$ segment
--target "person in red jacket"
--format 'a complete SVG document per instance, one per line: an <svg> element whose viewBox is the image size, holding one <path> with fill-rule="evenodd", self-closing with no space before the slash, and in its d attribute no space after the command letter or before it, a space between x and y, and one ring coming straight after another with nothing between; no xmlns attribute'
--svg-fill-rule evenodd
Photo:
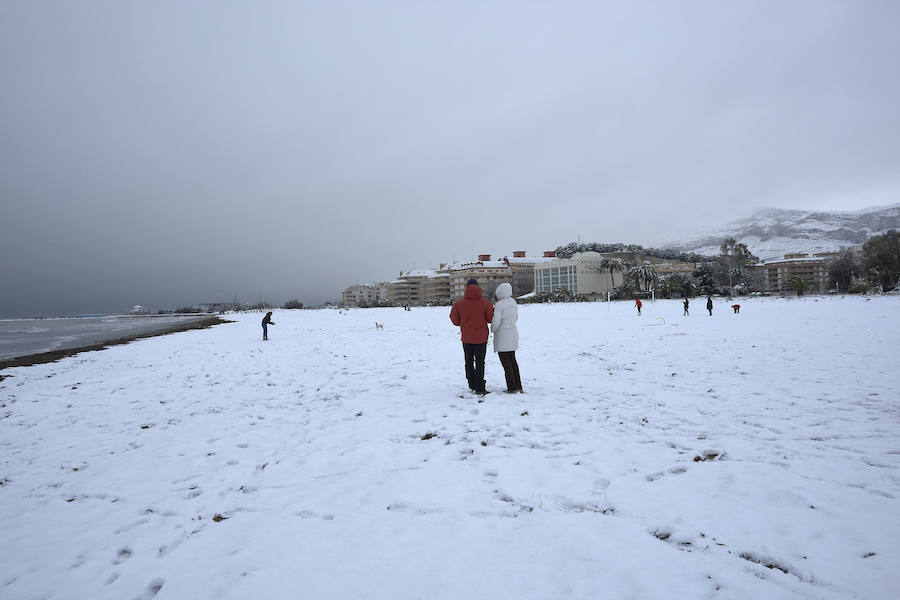
<svg viewBox="0 0 900 600"><path fill-rule="evenodd" d="M484 376L486 348L489 335L488 323L492 321L494 308L490 301L483 297L483 292L475 279L468 279L463 298L459 299L453 306L450 313L450 319L453 324L460 327L465 360L465 370L469 388L477 394L482 395L487 394Z"/></svg>
<svg viewBox="0 0 900 600"><path fill-rule="evenodd" d="M637 309L638 316L642 315L641 314L642 307L642 303L640 299L636 297L635 301L635 305Z"/></svg>

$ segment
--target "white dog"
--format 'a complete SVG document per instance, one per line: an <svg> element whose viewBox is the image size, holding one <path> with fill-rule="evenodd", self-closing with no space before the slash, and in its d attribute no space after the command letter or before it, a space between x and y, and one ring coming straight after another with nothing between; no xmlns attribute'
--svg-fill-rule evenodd
<svg viewBox="0 0 900 600"><path fill-rule="evenodd" d="M375 322L376 330L383 330L383 324L381 323Z"/></svg>

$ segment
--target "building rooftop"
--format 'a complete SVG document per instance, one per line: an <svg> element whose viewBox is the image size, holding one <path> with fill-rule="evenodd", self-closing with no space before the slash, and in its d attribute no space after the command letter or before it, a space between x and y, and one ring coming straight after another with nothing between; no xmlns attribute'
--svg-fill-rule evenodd
<svg viewBox="0 0 900 600"><path fill-rule="evenodd" d="M401 277L407 278L410 277L429 277L434 276L437 272L433 269L415 269L417 270L412 270L402 273Z"/></svg>
<svg viewBox="0 0 900 600"><path fill-rule="evenodd" d="M804 256L798 257L786 258L771 260L761 263L757 266L762 266L800 261L807 262L823 262L829 260L830 257L818 256Z"/></svg>
<svg viewBox="0 0 900 600"><path fill-rule="evenodd" d="M579 252L574 254L570 257L566 258L561 257L543 258L542 263L557 261L571 261L594 260L601 260L608 257L599 253L592 251L586 251L584 252Z"/></svg>
<svg viewBox="0 0 900 600"><path fill-rule="evenodd" d="M462 263L457 263L449 266L449 270L453 271L474 268L503 268L508 266L506 262L500 260L498 261L473 261Z"/></svg>
<svg viewBox="0 0 900 600"><path fill-rule="evenodd" d="M530 264L543 263L552 261L557 259L554 257L507 257L509 264Z"/></svg>

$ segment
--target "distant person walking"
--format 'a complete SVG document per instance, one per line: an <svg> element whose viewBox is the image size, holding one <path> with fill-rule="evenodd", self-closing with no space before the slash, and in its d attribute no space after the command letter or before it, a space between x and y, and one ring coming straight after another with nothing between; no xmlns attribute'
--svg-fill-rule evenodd
<svg viewBox="0 0 900 600"><path fill-rule="evenodd" d="M268 340L267 333L267 325L275 325L275 322L271 320L272 312L268 311L262 320L263 340Z"/></svg>
<svg viewBox="0 0 900 600"><path fill-rule="evenodd" d="M706 307L709 312L709 316L713 315L712 314L713 308L713 302L711 296L708 296L707 300Z"/></svg>
<svg viewBox="0 0 900 600"><path fill-rule="evenodd" d="M642 315L641 314L642 307L642 303L640 299L636 297L635 301L635 305L637 309L638 316Z"/></svg>
<svg viewBox="0 0 900 600"><path fill-rule="evenodd" d="M459 299L453 306L450 313L450 319L453 324L461 328L461 339L464 352L465 370L469 388L477 394L484 395L488 393L485 387L484 370L486 350L489 333L488 325L492 320L494 313L494 308L490 301L482 297L483 292L475 279L468 279L463 298Z"/></svg>
<svg viewBox="0 0 900 600"><path fill-rule="evenodd" d="M689 316L689 299L685 296L683 303L684 313L683 311L683 316Z"/></svg>
<svg viewBox="0 0 900 600"><path fill-rule="evenodd" d="M735 304L731 306L733 307L734 314L739 314L740 310L740 304Z"/></svg>
<svg viewBox="0 0 900 600"><path fill-rule="evenodd" d="M494 313L490 328L494 336L493 340L495 353L496 351L504 370L507 387L506 392L511 393L523 392L519 370L515 355L518 345L517 319L518 315L517 304L512 295L512 285L505 282L499 285L495 293L498 300L494 307Z"/></svg>

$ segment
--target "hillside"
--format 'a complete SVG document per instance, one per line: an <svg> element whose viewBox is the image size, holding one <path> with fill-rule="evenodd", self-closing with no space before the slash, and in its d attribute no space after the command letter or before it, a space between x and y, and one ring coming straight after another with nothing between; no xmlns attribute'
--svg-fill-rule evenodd
<svg viewBox="0 0 900 600"><path fill-rule="evenodd" d="M786 254L798 252L812 253L835 251L844 246L860 245L872 236L881 234L891 229L900 229L900 203L884 207L876 207L850 212L803 211L770 208L760 209L748 217L736 220L715 230L703 232L691 240L669 242L661 245L667 248L707 255L717 255L723 238L732 237L746 244L754 254L763 260L779 258Z"/></svg>

